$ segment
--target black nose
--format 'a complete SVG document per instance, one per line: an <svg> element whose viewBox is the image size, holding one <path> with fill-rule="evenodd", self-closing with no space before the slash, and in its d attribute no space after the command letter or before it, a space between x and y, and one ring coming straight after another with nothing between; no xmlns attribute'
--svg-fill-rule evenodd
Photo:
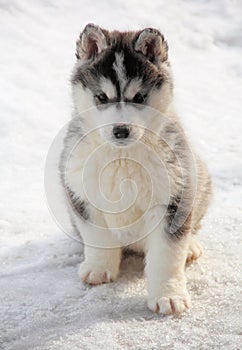
<svg viewBox="0 0 242 350"><path fill-rule="evenodd" d="M130 129L129 126L122 124L118 125L115 125L113 128L113 133L115 137L115 138L120 139L124 139L128 138L130 133Z"/></svg>

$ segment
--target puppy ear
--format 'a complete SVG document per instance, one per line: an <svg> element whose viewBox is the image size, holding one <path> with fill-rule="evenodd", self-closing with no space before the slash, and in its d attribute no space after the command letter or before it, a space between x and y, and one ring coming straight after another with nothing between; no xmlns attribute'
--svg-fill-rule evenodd
<svg viewBox="0 0 242 350"><path fill-rule="evenodd" d="M159 30L151 28L146 28L140 32L136 40L135 45L134 47L137 52L141 52L145 57L152 62L159 60L162 62L166 61L168 58L168 45L164 38L164 37L160 32Z"/></svg>
<svg viewBox="0 0 242 350"><path fill-rule="evenodd" d="M92 24L87 24L83 31L80 35L80 37L76 44L76 55L77 59L93 59L97 57L97 55L107 48L107 40L105 35L101 28L99 26Z"/></svg>

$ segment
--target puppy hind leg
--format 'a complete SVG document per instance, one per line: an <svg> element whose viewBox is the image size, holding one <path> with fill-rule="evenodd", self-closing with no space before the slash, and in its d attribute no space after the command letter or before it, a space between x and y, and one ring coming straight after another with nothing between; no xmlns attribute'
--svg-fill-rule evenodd
<svg viewBox="0 0 242 350"><path fill-rule="evenodd" d="M194 235L192 234L189 239L188 251L187 255L186 264L189 265L193 263L195 261L202 255L203 251L203 249L201 245L196 239Z"/></svg>

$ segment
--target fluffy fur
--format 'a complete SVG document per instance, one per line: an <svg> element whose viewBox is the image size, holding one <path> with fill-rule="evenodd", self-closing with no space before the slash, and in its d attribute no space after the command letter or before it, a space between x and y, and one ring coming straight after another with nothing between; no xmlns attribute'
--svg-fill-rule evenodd
<svg viewBox="0 0 242 350"><path fill-rule="evenodd" d="M168 56L168 46L163 36L158 30L149 28L136 32L110 32L92 24L85 27L77 42L76 61L72 76L74 111L65 140L65 143L60 162L61 177L72 221L80 233L85 245L85 261L80 265L79 276L83 281L93 285L113 281L117 278L123 249L131 249L144 252L145 256L148 294L148 305L151 310L165 314L175 313L180 314L190 306L190 299L186 287L185 264L199 257L201 253L201 248L194 235L200 226L200 222L208 206L211 190L210 178L204 164L193 152L185 136L173 107L173 81ZM113 132L115 127L121 127L118 133Z"/></svg>

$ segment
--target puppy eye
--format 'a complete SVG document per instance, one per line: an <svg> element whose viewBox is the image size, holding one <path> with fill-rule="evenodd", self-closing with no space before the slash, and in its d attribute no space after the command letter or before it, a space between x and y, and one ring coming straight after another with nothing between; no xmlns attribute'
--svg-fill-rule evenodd
<svg viewBox="0 0 242 350"><path fill-rule="evenodd" d="M133 100L134 103L140 104L144 103L147 96L146 94L137 93L134 97Z"/></svg>
<svg viewBox="0 0 242 350"><path fill-rule="evenodd" d="M101 94L95 96L96 100L97 99L99 103L104 104L108 102L108 98L106 94L105 93L101 93Z"/></svg>

